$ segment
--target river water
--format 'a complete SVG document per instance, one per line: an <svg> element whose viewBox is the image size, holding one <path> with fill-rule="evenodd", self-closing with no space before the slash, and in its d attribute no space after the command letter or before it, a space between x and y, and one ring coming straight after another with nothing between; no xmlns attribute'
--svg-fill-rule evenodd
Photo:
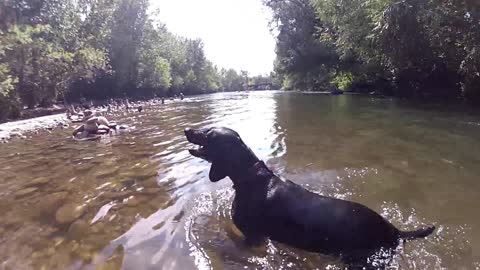
<svg viewBox="0 0 480 270"><path fill-rule="evenodd" d="M59 129L0 146L0 269L341 269L342 265L338 259L301 251L272 241L256 249L246 247L231 222L230 209L233 193L229 179L213 184L208 179L209 164L190 156L186 150L189 146L183 135L184 128L223 125L237 130L244 140L278 175L292 180L317 193L360 202L377 211L401 229L412 229L425 224L436 224L437 232L426 239L406 243L394 258L391 269L480 269L480 217L478 213L480 186L480 117L459 111L453 112L444 108L420 108L392 100L348 95L342 96L273 92L252 92L248 93L226 93L189 98L183 101L148 107L141 113L119 112L109 118L132 127L132 131L93 142L75 142L69 136L71 129Z"/></svg>

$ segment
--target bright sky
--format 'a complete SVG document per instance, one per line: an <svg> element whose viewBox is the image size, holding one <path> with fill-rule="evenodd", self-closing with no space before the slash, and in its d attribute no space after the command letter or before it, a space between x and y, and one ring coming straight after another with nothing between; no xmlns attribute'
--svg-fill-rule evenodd
<svg viewBox="0 0 480 270"><path fill-rule="evenodd" d="M251 75L266 74L273 70L275 39L269 32L268 23L270 16L267 10L262 4L261 0L151 0L152 9L160 8L160 21L166 24L168 29L175 34L191 38L201 38L204 42L207 58L219 67L232 68L239 70L247 70Z"/></svg>

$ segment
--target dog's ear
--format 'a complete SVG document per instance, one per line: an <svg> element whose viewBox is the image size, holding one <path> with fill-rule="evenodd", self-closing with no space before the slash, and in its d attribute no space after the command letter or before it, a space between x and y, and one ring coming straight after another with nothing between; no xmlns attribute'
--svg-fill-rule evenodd
<svg viewBox="0 0 480 270"><path fill-rule="evenodd" d="M226 177L227 177L227 173L224 167L221 166L216 163L212 163L209 174L210 181L215 182L217 182L221 180Z"/></svg>

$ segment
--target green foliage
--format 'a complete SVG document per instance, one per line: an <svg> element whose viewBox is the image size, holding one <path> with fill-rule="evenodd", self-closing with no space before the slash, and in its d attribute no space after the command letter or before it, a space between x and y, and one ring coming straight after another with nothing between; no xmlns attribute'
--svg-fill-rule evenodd
<svg viewBox="0 0 480 270"><path fill-rule="evenodd" d="M6 97L14 88L16 83L18 82L18 79L9 74L9 69L7 64L0 64L0 96Z"/></svg>
<svg viewBox="0 0 480 270"><path fill-rule="evenodd" d="M14 88L16 83L18 82L18 78L15 77L10 74L10 69L8 63L3 63L2 64L1 59L4 59L5 55L6 44L4 44L0 43L0 98L1 97L5 98Z"/></svg>
<svg viewBox="0 0 480 270"><path fill-rule="evenodd" d="M7 119L13 119L19 117L21 112L21 105L18 99L14 95L8 94L10 95L0 95L0 121L3 121Z"/></svg>
<svg viewBox="0 0 480 270"><path fill-rule="evenodd" d="M277 57L275 64L275 70L284 79L283 86L284 89L294 89L317 90L323 89L327 87L332 74L337 67L338 63L338 56L333 42L335 38L334 34L326 23L318 18L316 14L313 6L309 0L294 0L290 1L264 0L264 4L273 10L273 19L271 23L272 30L278 33L276 49Z"/></svg>
<svg viewBox="0 0 480 270"><path fill-rule="evenodd" d="M167 89L170 87L172 78L171 79L170 66L169 62L165 59L160 57L150 57L140 62L139 72L139 76L142 78L138 80L138 87L143 88L141 87L154 88Z"/></svg>
<svg viewBox="0 0 480 270"><path fill-rule="evenodd" d="M0 120L17 115L22 107L48 106L57 101L74 101L82 98L93 99L103 99L115 97L145 98L183 93L188 94L197 94L223 90L230 91L243 89L244 78L233 70L227 72L219 71L205 56L202 40L192 40L176 36L168 31L163 24L153 21L148 14L149 5L148 0L32 0L4 1L0 0Z"/></svg>
<svg viewBox="0 0 480 270"><path fill-rule="evenodd" d="M272 27L277 34L277 52L276 69L286 88L313 90L320 90L332 83L338 86L357 88L369 88L406 97L432 97L449 99L462 96L470 100L480 101L479 85L480 81L479 45L480 41L480 2L471 0L406 0L402 1L386 0L294 0L288 1L264 0L265 5L271 8L273 14Z"/></svg>
<svg viewBox="0 0 480 270"><path fill-rule="evenodd" d="M69 51L55 42L55 36L51 28L47 25L13 25L2 37L1 42L5 61L3 70L9 74L2 81L2 85L6 84L10 86L10 91L15 90L16 95L20 97L24 104L33 107L38 104L43 105L47 105L66 93L71 83L77 80L85 79L83 80L93 79L97 69L103 69L106 65L106 57L103 52L86 46ZM16 83L13 90L11 81Z"/></svg>
<svg viewBox="0 0 480 270"><path fill-rule="evenodd" d="M26 105L30 108L37 106L48 106L57 101L74 101L82 98L93 99L105 99L115 97L145 98L183 93L188 94L198 94L224 90L231 91L244 89L245 77L233 70L221 71L206 58L202 41L183 38L170 33L163 24L154 21L148 14L149 0L22 0L12 1L0 0L0 120L18 115L19 109Z"/></svg>
<svg viewBox="0 0 480 270"><path fill-rule="evenodd" d="M246 82L246 78L240 74L238 74L235 70L231 69L227 70L223 69L221 72L222 78L223 91L240 91L244 89L245 88L244 86Z"/></svg>
<svg viewBox="0 0 480 270"><path fill-rule="evenodd" d="M340 72L333 78L332 83L338 88L343 91L348 91L352 85L354 80L352 73L346 72Z"/></svg>

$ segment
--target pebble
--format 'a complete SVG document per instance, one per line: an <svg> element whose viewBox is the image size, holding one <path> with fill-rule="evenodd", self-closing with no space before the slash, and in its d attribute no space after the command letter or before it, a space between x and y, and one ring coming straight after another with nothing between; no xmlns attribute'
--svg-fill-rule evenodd
<svg viewBox="0 0 480 270"><path fill-rule="evenodd" d="M102 198L104 198L112 200L122 200L126 198L131 196L134 193L131 191L122 191L120 192L106 192L101 195Z"/></svg>
<svg viewBox="0 0 480 270"><path fill-rule="evenodd" d="M147 188L141 191L142 194L150 195L154 195L159 193L160 191L160 189L159 188L151 187L152 188Z"/></svg>
<svg viewBox="0 0 480 270"><path fill-rule="evenodd" d="M140 184L146 188L158 188L158 186L159 186L156 178L151 178L151 179L144 181Z"/></svg>
<svg viewBox="0 0 480 270"><path fill-rule="evenodd" d="M80 258L83 262L88 262L92 261L93 256L92 251L87 248L89 247L80 246L80 248L75 251L75 255Z"/></svg>
<svg viewBox="0 0 480 270"><path fill-rule="evenodd" d="M119 168L117 167L108 167L104 169L103 166L97 171L96 171L94 175L97 177L101 178L102 177L106 177L115 174L119 171Z"/></svg>
<svg viewBox="0 0 480 270"><path fill-rule="evenodd" d="M83 237L84 237L89 228L89 226L86 221L80 219L71 224L68 230L67 234L70 239L79 240Z"/></svg>
<svg viewBox="0 0 480 270"><path fill-rule="evenodd" d="M37 205L37 211L41 214L49 215L54 213L57 207L65 201L69 193L65 192L57 192L55 193L49 194L42 198Z"/></svg>
<svg viewBox="0 0 480 270"><path fill-rule="evenodd" d="M73 222L79 218L83 215L86 209L85 205L79 205L72 203L67 203L61 207L56 211L55 218L57 223L60 224L69 224Z"/></svg>
<svg viewBox="0 0 480 270"><path fill-rule="evenodd" d="M54 248L55 247L51 247L47 249L46 252L47 255L50 256L54 255L56 252Z"/></svg>
<svg viewBox="0 0 480 270"><path fill-rule="evenodd" d="M24 186L28 187L31 187L38 186L46 184L50 181L48 178L42 177L38 177L40 178L37 178L33 180Z"/></svg>
<svg viewBox="0 0 480 270"><path fill-rule="evenodd" d="M131 179L124 179L119 182L124 186L129 188L135 185L135 180Z"/></svg>
<svg viewBox="0 0 480 270"><path fill-rule="evenodd" d="M56 247L57 247L63 243L64 243L65 239L62 237L55 237L53 240L55 248Z"/></svg>
<svg viewBox="0 0 480 270"><path fill-rule="evenodd" d="M15 193L15 197L17 197L17 198L26 196L34 192L39 189L36 187L30 187L28 188L22 189L18 191Z"/></svg>
<svg viewBox="0 0 480 270"><path fill-rule="evenodd" d="M116 248L114 252L110 258L108 258L106 262L97 266L96 265L96 270L109 270L120 269L122 268L124 253L122 246L120 246Z"/></svg>
<svg viewBox="0 0 480 270"><path fill-rule="evenodd" d="M147 201L150 198L146 197L132 196L126 201L125 205L131 207L135 207Z"/></svg>
<svg viewBox="0 0 480 270"><path fill-rule="evenodd" d="M10 135L12 137L21 137L24 135L22 133L18 132L11 132Z"/></svg>

